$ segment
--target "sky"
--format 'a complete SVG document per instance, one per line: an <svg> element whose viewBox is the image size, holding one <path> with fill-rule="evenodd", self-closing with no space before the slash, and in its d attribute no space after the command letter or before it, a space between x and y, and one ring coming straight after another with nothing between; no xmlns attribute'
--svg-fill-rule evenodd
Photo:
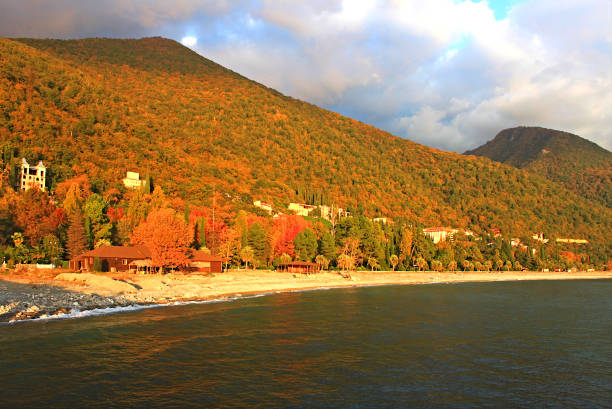
<svg viewBox="0 0 612 409"><path fill-rule="evenodd" d="M289 95L357 119L413 141L445 150L461 152L478 146L491 139L502 129L517 126L539 126L575 133L612 151L612 0L276 0L0 0L0 35L6 37L73 38L98 37L134 38L160 36L177 40L204 56L243 75Z"/></svg>

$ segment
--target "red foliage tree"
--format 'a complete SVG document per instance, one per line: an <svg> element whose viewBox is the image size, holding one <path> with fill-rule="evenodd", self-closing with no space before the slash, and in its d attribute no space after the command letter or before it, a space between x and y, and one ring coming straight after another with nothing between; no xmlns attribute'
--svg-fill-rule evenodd
<svg viewBox="0 0 612 409"><path fill-rule="evenodd" d="M162 208L149 213L146 220L136 227L130 238L132 244L147 246L151 252L152 263L156 266L160 267L175 268L186 265L188 261L188 250L192 238L190 229L181 216L178 218L174 210L167 208Z"/></svg>
<svg viewBox="0 0 612 409"><path fill-rule="evenodd" d="M16 224L22 231L30 246L36 246L45 235L50 234L56 234L59 227L65 222L66 216L64 211L55 207L50 201L48 195L36 188L31 188L20 196L12 210Z"/></svg>
<svg viewBox="0 0 612 409"><path fill-rule="evenodd" d="M274 251L274 256L277 257L285 253L293 257L295 253L293 241L297 235L299 233L309 227L310 227L311 223L300 216L290 215L282 215L275 219L271 227L271 234L269 235L272 241L271 246Z"/></svg>

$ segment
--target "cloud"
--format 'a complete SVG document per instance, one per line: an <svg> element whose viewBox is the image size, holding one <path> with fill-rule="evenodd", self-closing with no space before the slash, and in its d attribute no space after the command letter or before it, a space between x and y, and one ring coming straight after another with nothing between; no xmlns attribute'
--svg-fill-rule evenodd
<svg viewBox="0 0 612 409"><path fill-rule="evenodd" d="M174 1L111 0L104 2L65 0L10 0L0 4L0 35L68 38L90 36L135 37L149 35L163 35L179 40L189 35L199 39L193 49L244 75L287 94L351 116L421 143L449 150L463 151L483 143L505 127L520 125L538 125L576 133L612 150L612 76L611 27L612 3L606 0L542 0L514 3L498 17L485 1L429 0L298 0L287 2L267 0L248 1L184 0Z"/></svg>

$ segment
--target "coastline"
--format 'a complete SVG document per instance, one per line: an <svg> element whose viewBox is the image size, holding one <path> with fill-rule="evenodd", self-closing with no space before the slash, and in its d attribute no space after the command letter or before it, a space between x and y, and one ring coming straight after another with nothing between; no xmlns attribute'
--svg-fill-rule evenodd
<svg viewBox="0 0 612 409"><path fill-rule="evenodd" d="M408 272L378 272L360 271L342 275L337 272L325 272L309 275L304 275L262 270L234 270L212 275L157 274L143 275L118 273L82 274L58 270L36 270L9 274L0 272L0 323L11 322L41 318L65 318L88 315L86 311L105 313L124 310L131 307L143 308L175 303L223 301L244 297L282 292L369 286L502 281L593 279L612 279L612 272Z"/></svg>

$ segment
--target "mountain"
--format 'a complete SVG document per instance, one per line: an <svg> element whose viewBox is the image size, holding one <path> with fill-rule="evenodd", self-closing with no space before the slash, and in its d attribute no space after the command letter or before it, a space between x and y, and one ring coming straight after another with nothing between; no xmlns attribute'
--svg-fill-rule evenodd
<svg viewBox="0 0 612 409"><path fill-rule="evenodd" d="M592 142L570 133L537 127L518 127L504 130L497 134L494 139L473 150L464 153L468 155L484 156L496 161L520 168L544 177L555 182L560 183L568 189L590 199L598 201L612 209L612 153Z"/></svg>
<svg viewBox="0 0 612 409"><path fill-rule="evenodd" d="M210 205L214 189L235 209L250 207L253 200L265 200L280 209L291 201L335 204L367 217L386 216L425 226L448 225L483 232L495 227L514 237L528 237L537 230L553 236L586 238L610 254L608 235L612 228L612 211L595 201L586 200L551 181L487 159L440 151L392 135L368 125L284 95L226 69L171 40L156 38L133 40L99 39L70 40L0 39L0 138L16 164L22 156L32 163L42 159L49 170L48 183L52 188L66 179L86 173L94 190L101 192L114 188L125 191L121 181L127 170L147 174L171 196L181 197L188 203Z"/></svg>

